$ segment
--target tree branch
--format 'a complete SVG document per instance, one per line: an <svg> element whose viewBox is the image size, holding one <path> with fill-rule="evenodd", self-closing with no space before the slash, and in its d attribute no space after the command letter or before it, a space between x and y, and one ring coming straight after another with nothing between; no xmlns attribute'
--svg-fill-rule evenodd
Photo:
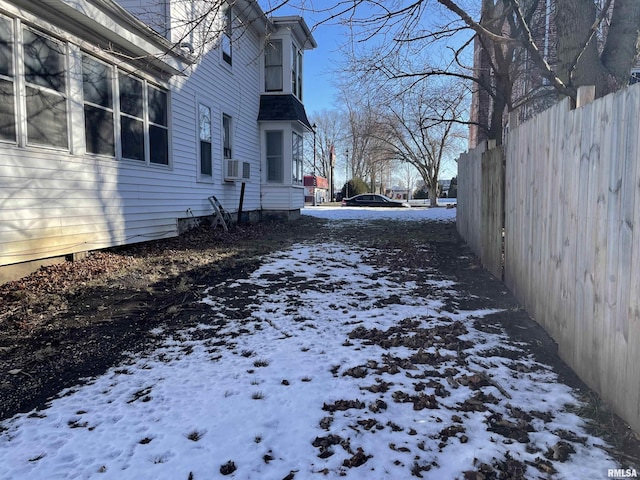
<svg viewBox="0 0 640 480"><path fill-rule="evenodd" d="M576 91L566 86L551 68L547 61L541 53L534 41L531 31L524 17L518 0L510 0L513 7L516 17L525 36L525 38L522 44L531 55L535 63L542 71L542 75L549 80L559 93L566 95L575 100L576 95Z"/></svg>
<svg viewBox="0 0 640 480"><path fill-rule="evenodd" d="M451 0L436 0L441 4L454 13L455 13L472 29L479 35L498 43L507 44L516 44L520 42L516 39L496 34L487 29L477 22L472 19L466 12Z"/></svg>
<svg viewBox="0 0 640 480"><path fill-rule="evenodd" d="M582 43L582 47L572 62L568 70L568 74L569 82L573 83L573 76L580 58L582 57L587 48L587 47L592 40L604 18L605 18L608 11L613 0L606 0L606 1L600 13L591 27L585 39Z"/></svg>

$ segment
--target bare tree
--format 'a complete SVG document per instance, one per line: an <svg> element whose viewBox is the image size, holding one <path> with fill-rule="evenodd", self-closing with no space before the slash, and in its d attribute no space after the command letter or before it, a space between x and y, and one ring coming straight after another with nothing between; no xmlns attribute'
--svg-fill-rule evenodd
<svg viewBox="0 0 640 480"><path fill-rule="evenodd" d="M393 158L389 155L388 144L390 139L386 137L392 133L378 120L385 114L379 104L369 97L364 105L357 105L351 104L348 113L349 122L348 127L351 156L349 160L353 178L359 178L368 183L370 192L383 192L385 188L385 180L390 177L389 172L391 168Z"/></svg>
<svg viewBox="0 0 640 480"><path fill-rule="evenodd" d="M460 124L450 120L459 117L463 112L464 90L448 84L431 85L436 82L422 82L409 88L404 85L399 85L395 92L387 98L384 104L384 115L379 118L379 131L385 131L384 135L377 138L384 143L388 157L410 164L417 170L429 191L430 206L437 206L438 196L438 179L443 162L448 155L459 149L459 140L467 135Z"/></svg>
<svg viewBox="0 0 640 480"><path fill-rule="evenodd" d="M481 0L443 0L388 3L371 0L359 0L351 2L336 2L322 11L328 21L340 21L351 28L351 40L344 53L350 56L351 74L367 75L377 71L390 78L412 78L416 81L434 76L446 76L469 80L475 92L485 94L491 103L486 118L470 119L485 131L483 136L501 141L505 113L524 107L533 113L559 96L567 96L575 100L577 88L582 85L595 85L598 97L628 85L631 68L638 52L638 34L640 30L640 2L636 0ZM419 66L407 59L418 50L449 51L448 55L433 58ZM482 69L473 69L473 55L483 55Z"/></svg>
<svg viewBox="0 0 640 480"><path fill-rule="evenodd" d="M323 110L314 114L310 120L315 127L315 143L316 147L315 158L315 173L326 178L330 178L331 174L331 168L330 155L332 148L335 150L336 146L340 145L345 136L345 131L343 125L343 115L337 110ZM308 146L305 150L305 171L312 172L314 168L313 146L312 148L313 137L309 139Z"/></svg>
<svg viewBox="0 0 640 480"><path fill-rule="evenodd" d="M399 185L407 188L407 200L410 200L413 196L413 189L415 188L416 182L419 176L417 169L411 163L407 162L400 162L396 169Z"/></svg>
<svg viewBox="0 0 640 480"><path fill-rule="evenodd" d="M354 83L345 83L340 86L344 109L347 136L346 143L350 153L348 160L352 178L369 179L375 162L380 159L380 146L377 138L381 136L374 132L379 126L376 120L379 115L376 105L370 97L368 88L361 88Z"/></svg>

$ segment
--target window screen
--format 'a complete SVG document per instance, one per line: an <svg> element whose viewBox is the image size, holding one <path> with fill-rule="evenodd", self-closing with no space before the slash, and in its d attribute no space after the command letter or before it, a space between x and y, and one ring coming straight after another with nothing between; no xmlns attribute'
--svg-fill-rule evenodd
<svg viewBox="0 0 640 480"><path fill-rule="evenodd" d="M64 44L24 27L23 33L26 105L27 121L27 135L29 143L68 148L65 49Z"/></svg>
<svg viewBox="0 0 640 480"><path fill-rule="evenodd" d="M0 16L0 140L7 140L16 141L15 94L13 72L13 35L12 22L7 18Z"/></svg>
<svg viewBox="0 0 640 480"><path fill-rule="evenodd" d="M265 49L265 91L283 91L283 77L282 73L283 63L282 40L276 39L268 43Z"/></svg>
<svg viewBox="0 0 640 480"><path fill-rule="evenodd" d="M167 111L168 107L167 100L167 93L156 88L149 86L147 90L149 117L149 135L150 157L150 162L157 164L168 165L169 161L168 148L168 142Z"/></svg>
<svg viewBox="0 0 640 480"><path fill-rule="evenodd" d="M85 136L86 152L114 156L115 154L112 73L112 67L84 54L82 58L83 80L83 92L85 127Z"/></svg>

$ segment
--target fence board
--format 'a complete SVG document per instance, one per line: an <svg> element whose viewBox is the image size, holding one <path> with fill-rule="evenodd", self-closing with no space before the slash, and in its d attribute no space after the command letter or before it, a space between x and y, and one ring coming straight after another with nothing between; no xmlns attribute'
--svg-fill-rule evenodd
<svg viewBox="0 0 640 480"><path fill-rule="evenodd" d="M483 266L497 278L502 279L503 228L504 176L503 161L504 155L501 147L497 147L483 153L481 160L481 200L480 205L483 231L482 236L482 250L481 257Z"/></svg>
<svg viewBox="0 0 640 480"><path fill-rule="evenodd" d="M607 207L607 239L608 245L606 259L604 318L604 336L608 341L604 342L605 354L602 359L604 363L600 366L603 371L609 366L615 366L615 352L618 342L616 328L616 316L618 312L617 299L617 260L620 232L619 227L620 219L622 175L622 163L619 153L619 130L608 128L605 132L607 145L606 151L608 156L608 182L606 195ZM607 390L615 388L618 373L617 369L612 369L610 375L606 376L603 387ZM607 97L606 101L611 103L611 122L619 123L620 118L620 106L612 101L612 97Z"/></svg>
<svg viewBox="0 0 640 480"><path fill-rule="evenodd" d="M627 349L626 370L626 376L628 396L624 411L628 411L631 416L640 417L640 349L637 344L640 338L640 229L637 224L640 213L640 162L636 161L634 167L630 172L634 192L633 213L635 219L634 223L630 269L633 273L629 281L629 304L627 312L628 324L628 336L630 348ZM640 136L634 134L635 159L640 158ZM640 89L635 89L636 105L640 104ZM638 127L630 122L629 128L633 129Z"/></svg>
<svg viewBox="0 0 640 480"><path fill-rule="evenodd" d="M637 127L632 122L624 121L620 126L620 132L624 139L623 148L620 153L622 164L622 172L620 222L620 241L618 249L617 306L618 304L617 329L618 347L615 351L617 369L621 370L619 383L622 387L620 391L621 400L625 403L623 410L630 410L634 408L632 401L633 382L630 376L637 372L637 366L627 364L628 356L626 352L634 349L637 345L629 344L629 338L630 308L632 292L629 288L633 276L637 276L640 272L631 269L633 258L633 237L634 223L638 217L634 217L636 176L638 168L638 156ZM623 97L625 104L624 119L630 118L640 108L639 97L640 92L631 89L630 94Z"/></svg>
<svg viewBox="0 0 640 480"><path fill-rule="evenodd" d="M590 360L594 338L593 324L585 320L594 313L594 268L595 258L591 247L594 243L594 231L596 210L595 206L597 197L596 186L600 147L593 139L594 125L593 104L585 107L591 113L583 123L581 139L581 155L579 169L578 203L580 207L578 211L576 256L576 312L574 329L576 340L572 364L579 364ZM599 375L595 375L593 369L587 369L583 374L587 383L594 385L598 383Z"/></svg>

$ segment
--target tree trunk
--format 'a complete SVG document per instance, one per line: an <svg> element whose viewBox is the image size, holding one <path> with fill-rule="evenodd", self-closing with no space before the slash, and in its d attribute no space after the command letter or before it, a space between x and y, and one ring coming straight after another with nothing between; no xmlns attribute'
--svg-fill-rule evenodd
<svg viewBox="0 0 640 480"><path fill-rule="evenodd" d="M609 75L609 79L615 84L614 88L620 88L626 86L629 80L631 67L638 52L638 43L640 27L640 2L636 0L615 0L614 7L606 43L601 56L602 64Z"/></svg>
<svg viewBox="0 0 640 480"><path fill-rule="evenodd" d="M596 8L593 0L564 0L560 3L556 3L555 22L557 26L557 73L560 79L568 86L595 85L597 91L602 82L601 78L603 71L599 56L597 41L595 35L584 49L582 43L586 38L596 17ZM578 63L574 67L574 62L579 57Z"/></svg>
<svg viewBox="0 0 640 480"><path fill-rule="evenodd" d="M430 207L437 207L438 205L438 184L437 180L435 181L431 181L430 184L429 189L429 193Z"/></svg>
<svg viewBox="0 0 640 480"><path fill-rule="evenodd" d="M566 84L575 88L585 85L595 85L597 98L603 96L627 85L631 66L637 52L638 31L640 26L640 2L636 0L615 0L609 29L604 50L599 54L596 34L585 49L582 45L597 17L596 7L592 0L564 0L556 5L555 21L558 26L557 50L558 62L557 71L559 76ZM573 62L579 57L578 61L574 68Z"/></svg>

